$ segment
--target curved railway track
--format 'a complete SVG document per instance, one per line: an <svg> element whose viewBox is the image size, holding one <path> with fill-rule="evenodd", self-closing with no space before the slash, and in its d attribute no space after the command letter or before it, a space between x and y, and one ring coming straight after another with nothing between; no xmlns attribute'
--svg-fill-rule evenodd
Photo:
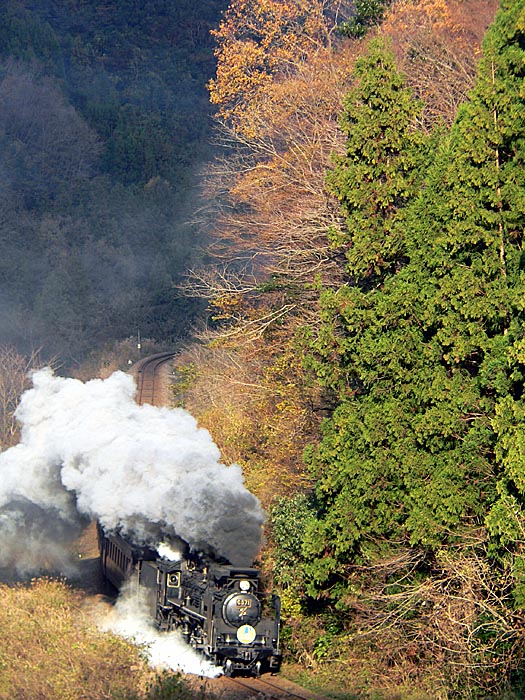
<svg viewBox="0 0 525 700"><path fill-rule="evenodd" d="M255 697L262 700L327 700L326 696L321 696L305 689L287 680L277 676L266 676L258 678L238 677L224 677L216 681L226 695L231 693L232 697L240 698L244 697L251 698Z"/></svg>
<svg viewBox="0 0 525 700"><path fill-rule="evenodd" d="M163 396L160 390L161 378L160 370L166 363L171 361L176 353L173 351L165 351L144 358L140 360L131 368L130 372L135 376L137 385L137 395L136 400L139 405L148 404L156 406L163 405Z"/></svg>

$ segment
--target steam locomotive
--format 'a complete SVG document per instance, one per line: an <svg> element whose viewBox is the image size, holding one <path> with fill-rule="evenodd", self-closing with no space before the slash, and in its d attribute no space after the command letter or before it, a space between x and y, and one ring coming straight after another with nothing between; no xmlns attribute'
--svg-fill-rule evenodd
<svg viewBox="0 0 525 700"><path fill-rule="evenodd" d="M277 672L281 659L279 640L280 603L278 596L265 596L260 590L260 577L258 569L234 567L223 561L219 562L192 551L180 540L181 555L175 559L160 555L155 549L135 546L118 534L108 534L98 525L98 537L102 574L118 590L127 581L132 580L145 591L151 616L158 628L167 631L179 629L187 642L215 665L222 667L225 675L239 673L257 676L266 671Z"/></svg>

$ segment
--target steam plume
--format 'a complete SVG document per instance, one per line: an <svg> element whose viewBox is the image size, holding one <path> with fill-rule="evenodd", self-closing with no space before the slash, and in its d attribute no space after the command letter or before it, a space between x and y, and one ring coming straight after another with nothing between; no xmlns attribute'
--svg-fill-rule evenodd
<svg viewBox="0 0 525 700"><path fill-rule="evenodd" d="M128 585L124 587L114 607L99 626L103 630L112 632L126 638L142 647L152 666L161 667L207 677L216 677L222 674L222 669L213 665L185 643L179 631L160 632L152 626L144 591Z"/></svg>
<svg viewBox="0 0 525 700"><path fill-rule="evenodd" d="M142 543L155 544L176 534L196 549L205 549L226 558L234 565L249 565L259 550L264 515L257 498L246 489L240 467L221 464L219 451L206 430L199 428L194 418L184 410L137 405L134 399L136 387L130 375L118 371L106 380L94 380L84 383L75 379L55 377L49 368L33 374L33 388L23 394L16 416L21 425L21 442L0 455L0 556L23 570L40 567L50 562L61 565L63 557L56 547L59 540L75 537L87 519L97 519L106 530L119 529Z"/></svg>

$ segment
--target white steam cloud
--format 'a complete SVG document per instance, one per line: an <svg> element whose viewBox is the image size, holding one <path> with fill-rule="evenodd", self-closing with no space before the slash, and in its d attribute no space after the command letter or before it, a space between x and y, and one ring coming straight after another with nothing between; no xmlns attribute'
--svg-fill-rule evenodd
<svg viewBox="0 0 525 700"><path fill-rule="evenodd" d="M159 632L152 624L148 611L147 602L144 591L128 585L122 591L114 607L99 626L104 631L108 631L123 637L140 646L152 666L164 668L207 677L216 677L222 675L222 669L214 665L195 651L184 641L180 632L176 630L169 632Z"/></svg>
<svg viewBox="0 0 525 700"><path fill-rule="evenodd" d="M234 565L250 565L259 550L264 514L257 499L245 487L241 469L238 465L226 466L220 462L220 454L209 433L198 426L194 418L184 410L137 405L134 399L136 388L132 376L119 371L107 379L84 382L75 379L55 377L50 369L43 369L33 374L33 388L24 393L16 414L21 426L21 443L0 454L0 558L21 572L52 566L63 570L65 556L58 543L75 538L88 520L97 519L106 530L118 529L141 543L155 544L178 535L195 549L203 549L226 558Z"/></svg>

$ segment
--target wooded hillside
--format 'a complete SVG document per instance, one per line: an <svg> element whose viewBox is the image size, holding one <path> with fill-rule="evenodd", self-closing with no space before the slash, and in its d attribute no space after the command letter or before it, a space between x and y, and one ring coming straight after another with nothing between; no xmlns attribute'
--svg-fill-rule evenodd
<svg viewBox="0 0 525 700"><path fill-rule="evenodd" d="M89 353L131 336L153 337L163 343L183 337L199 304L181 303L173 289L197 249L197 230L190 224L196 204L196 175L210 153L210 108L205 85L214 70L212 27L216 25L225 2L210 0L198 6L188 1L143 3L130 0L111 2L5 0L0 7L0 156L1 160L0 227L0 341L25 351L41 348L44 357L76 369Z"/></svg>
<svg viewBox="0 0 525 700"><path fill-rule="evenodd" d="M57 325L56 348L80 356L99 341L118 340L139 328L158 341L180 339L190 319L195 321L177 360L174 397L211 431L226 461L242 464L248 485L268 509L268 544L261 558L267 581L282 594L287 672L303 673L317 686L351 698L520 698L523 694L525 575L524 351L524 154L525 0L474 0L362 0L231 0L230 4L206 3L197 13L189 3L11 2L1 11L6 38L1 71L0 142L5 166L4 213L6 326L14 338L14 319L27 318L21 338L32 338L41 323ZM216 157L211 158L207 117L214 108ZM187 186L199 183L199 205L186 207ZM192 219L192 227L173 225L175 210ZM212 108L198 89L207 82ZM185 99L191 87L197 89L197 101Z"/></svg>
<svg viewBox="0 0 525 700"><path fill-rule="evenodd" d="M354 693L427 692L430 697L503 697L521 688L523 610L523 463L521 447L523 384L522 332L523 128L524 2L503 2L493 25L494 3L386 2L355 32L355 17L343 3L297 3L232 2L217 33L218 72L210 87L229 154L209 176L215 223L212 265L194 271L192 291L207 298L214 315L201 337L208 345L189 354L181 372L193 380L184 403L212 429L228 458L243 463L249 484L270 508L270 548L266 556L284 596L290 652L320 675L335 668L354 679Z"/></svg>

